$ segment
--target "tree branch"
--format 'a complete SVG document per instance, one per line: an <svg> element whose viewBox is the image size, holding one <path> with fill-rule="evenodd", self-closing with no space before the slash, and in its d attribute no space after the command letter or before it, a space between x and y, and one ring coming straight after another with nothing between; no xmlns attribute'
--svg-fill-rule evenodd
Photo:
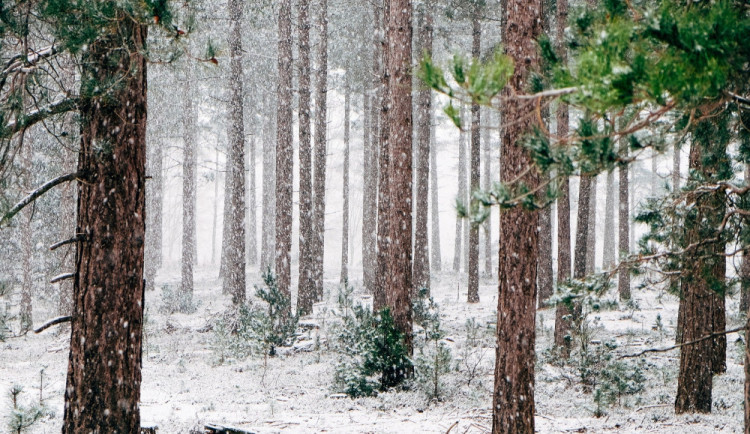
<svg viewBox="0 0 750 434"><path fill-rule="evenodd" d="M58 242L54 244L49 247L50 251L53 251L65 245L74 243L84 239L85 238L83 234L79 234L69 239Z"/></svg>
<svg viewBox="0 0 750 434"><path fill-rule="evenodd" d="M57 185L75 180L79 178L79 172L64 175L49 181L33 191L6 213L0 220L0 229L6 226L11 219L26 206L33 202L38 198Z"/></svg>
<svg viewBox="0 0 750 434"><path fill-rule="evenodd" d="M65 113L76 109L81 99L77 97L73 98L66 98L52 103L44 107L38 109L27 114L20 115L18 119L0 128L0 139L8 139L20 131L29 127L54 115Z"/></svg>
<svg viewBox="0 0 750 434"><path fill-rule="evenodd" d="M632 358L641 356L648 353L655 353L666 352L686 346L693 345L704 341L710 339L720 336L728 334L740 332L746 329L746 326L740 327L720 332L715 332L692 341L674 345L669 347L661 348L655 348L647 349L637 353L626 355L621 355L618 359Z"/></svg>
<svg viewBox="0 0 750 434"><path fill-rule="evenodd" d="M48 321L33 331L37 334L55 325L71 321L73 316L61 316L52 319Z"/></svg>
<svg viewBox="0 0 750 434"><path fill-rule="evenodd" d="M70 279L75 277L76 273L65 273L54 277L49 282L53 284L64 280Z"/></svg>

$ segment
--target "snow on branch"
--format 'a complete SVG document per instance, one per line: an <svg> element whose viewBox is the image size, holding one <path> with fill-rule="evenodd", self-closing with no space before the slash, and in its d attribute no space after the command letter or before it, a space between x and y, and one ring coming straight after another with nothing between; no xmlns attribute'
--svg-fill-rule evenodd
<svg viewBox="0 0 750 434"><path fill-rule="evenodd" d="M54 277L50 280L50 283L54 284L55 283L65 280L74 278L76 275L76 273L65 273Z"/></svg>
<svg viewBox="0 0 750 434"><path fill-rule="evenodd" d="M19 212L28 205L54 187L60 184L78 179L80 173L76 172L61 176L47 182L29 194L5 214L0 220L0 229L6 226L11 219Z"/></svg>
<svg viewBox="0 0 750 434"><path fill-rule="evenodd" d="M64 113L76 109L80 101L80 98L64 98L26 114L20 115L16 121L8 123L7 125L0 127L0 139L8 139L18 132L46 119L51 116Z"/></svg>
<svg viewBox="0 0 750 434"><path fill-rule="evenodd" d="M38 334L47 329L55 325L71 321L73 317L69 316L62 316L53 318L34 330L34 333Z"/></svg>
<svg viewBox="0 0 750 434"><path fill-rule="evenodd" d="M648 353L658 353L671 351L686 346L694 345L709 339L724 335L740 332L745 330L747 326L739 327L719 332L712 333L695 340L663 348L652 348L641 351L637 353L624 355L620 356L619 359L632 358L639 357Z"/></svg>

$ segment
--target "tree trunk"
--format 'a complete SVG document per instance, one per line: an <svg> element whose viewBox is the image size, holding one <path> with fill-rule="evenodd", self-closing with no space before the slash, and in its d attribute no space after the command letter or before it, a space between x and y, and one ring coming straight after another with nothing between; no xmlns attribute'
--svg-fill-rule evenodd
<svg viewBox="0 0 750 434"><path fill-rule="evenodd" d="M429 294L430 286L430 255L428 237L429 185L430 169L430 149L431 129L430 124L432 107L431 90L420 81L417 96L417 114L418 118L417 133L418 138L416 166L416 192L415 209L416 215L414 257L414 274L413 279L415 289L419 290L425 288ZM421 56L426 53L431 55L433 43L432 38L432 13L428 10L420 13L418 38L420 47L416 56Z"/></svg>
<svg viewBox="0 0 750 434"><path fill-rule="evenodd" d="M619 179L618 238L618 248L620 257L626 257L630 251L630 205L629 166L620 166L618 169ZM620 268L618 275L618 291L620 300L624 301L629 300L631 296L630 283L630 271L626 268ZM623 139L620 144L621 149L620 152L625 159L628 153L627 149L628 145Z"/></svg>
<svg viewBox="0 0 750 434"><path fill-rule="evenodd" d="M681 154L679 145L675 144L673 151L673 166L672 177L673 191L677 192L680 190L681 170Z"/></svg>
<svg viewBox="0 0 750 434"><path fill-rule="evenodd" d="M241 0L228 0L228 10L231 26L229 39L230 69L229 84L230 90L228 143L229 147L227 157L230 163L227 179L231 186L230 208L224 212L229 212L229 237L225 275L223 282L223 289L225 293L231 294L233 305L239 305L244 303L246 295L245 270L246 265L245 250L245 178L244 109L243 85L244 77L242 66L243 51L241 35L242 17L242 5Z"/></svg>
<svg viewBox="0 0 750 434"><path fill-rule="evenodd" d="M388 231L389 239L387 256L388 274L387 272L386 302L392 313L396 327L403 334L408 353L412 354L412 317L411 304L412 282L412 99L411 91L412 29L411 23L412 9L411 0L388 0L386 11L387 35L386 75L387 103L389 109L385 118L388 128L388 166L389 188Z"/></svg>
<svg viewBox="0 0 750 434"><path fill-rule="evenodd" d="M34 212L34 207L27 207L22 212L20 227L20 233L22 253L22 277L21 296L19 308L20 332L25 333L33 328L32 302L33 280L33 242L32 238L33 232L32 223ZM34 190L33 145L33 140L27 132L23 135L29 140L21 140L22 151L23 178L24 190L28 192Z"/></svg>
<svg viewBox="0 0 750 434"><path fill-rule="evenodd" d="M78 170L86 177L79 184L77 231L85 233L86 239L77 242L76 271L69 364L66 383L63 433L100 432L136 433L140 428L140 414L139 410L144 293L145 171L147 96L145 47L148 28L120 13L116 32L109 33L90 45L84 55L82 81L118 78L120 85L111 92L111 98L84 101L80 107L82 133ZM96 143L110 143L105 152Z"/></svg>
<svg viewBox="0 0 750 434"><path fill-rule="evenodd" d="M378 267L376 291L373 295L373 309L377 311L387 306L387 276L389 272L388 263L388 254L390 241L389 236L389 220L388 215L390 208L389 178L388 117L389 105L388 107L389 88L386 83L387 79L385 72L388 49L385 38L385 23L388 17L388 12L390 5L390 0L385 0L382 7L376 5L376 22L378 26L376 33L379 46L376 50L376 55L380 56L379 64L383 66L377 70L381 81L378 102L379 115L378 136L378 202L377 225L377 261ZM382 22L380 17L382 11Z"/></svg>
<svg viewBox="0 0 750 434"><path fill-rule="evenodd" d="M196 262L196 223L195 219L197 198L196 194L197 172L197 147L195 130L194 126L196 122L192 99L193 95L192 90L192 65L188 64L184 85L183 137L183 163L182 167L183 173L182 185L183 201L182 218L181 275L180 298L188 304L192 303L194 284L194 269ZM187 60L192 63L192 58Z"/></svg>
<svg viewBox="0 0 750 434"><path fill-rule="evenodd" d="M501 213L499 261L499 280L496 359L494 378L493 409L492 433L534 433L534 394L536 278L538 235L538 213L515 208ZM509 84L516 93L526 92L528 74L538 65L536 41L541 32L541 0L523 1L510 1L504 9L503 26L503 38L506 52L515 62L516 68ZM531 109L528 104L517 100L510 99L502 106L502 119L515 121L506 125L503 130L503 161L502 178L506 183L522 175L533 163L521 144L522 139L529 130L531 119L523 114ZM532 168L522 179L532 189L539 184L539 174Z"/></svg>
<svg viewBox="0 0 750 434"><path fill-rule="evenodd" d="M161 150L158 143L154 150L154 155L158 154L158 166L155 157L152 165L159 168L152 170L151 209L147 214L151 222L151 236L146 238L150 252L148 261L150 273L145 273L152 290L154 277L161 261L161 181ZM77 186L72 183L68 183L63 186L61 197L60 239L64 240L76 235L76 194ZM58 314L62 316L71 315L73 307L73 280L64 280L59 283L59 293ZM71 244L60 265L66 272L74 270L75 264L75 245ZM78 155L72 151L65 152L64 165L67 173L75 172L77 163L75 159Z"/></svg>
<svg viewBox="0 0 750 434"><path fill-rule="evenodd" d="M351 73L351 68L347 68L345 92L344 143L343 188L342 233L342 247L340 283L347 285L349 280L348 273L349 251L349 193L350 147L350 128L351 94L349 82Z"/></svg>
<svg viewBox="0 0 750 434"><path fill-rule="evenodd" d="M489 111L486 111L485 122L483 133L484 154L483 159L483 188L488 192L491 187L491 146L490 133L491 129ZM492 232L491 228L492 219L490 214L483 225L485 253L484 251L485 265L485 275L491 278L493 274L492 247Z"/></svg>
<svg viewBox="0 0 750 434"><path fill-rule="evenodd" d="M375 291L377 259L377 235L377 145L373 131L373 125L378 124L373 116L372 106L376 105L369 92L365 91L363 97L363 114L364 118L363 133L363 169L364 175L363 200L362 248L363 282L364 286L368 293L373 294Z"/></svg>
<svg viewBox="0 0 750 434"><path fill-rule="evenodd" d="M593 274L596 270L596 224L598 178L594 176L591 177L590 196L590 200L588 208L588 214L587 229L588 231L586 243L586 274ZM579 278L584 276L575 276Z"/></svg>
<svg viewBox="0 0 750 434"><path fill-rule="evenodd" d="M314 267L313 246L314 242L313 219L312 157L310 112L311 102L310 47L310 27L309 6L310 0L300 0L298 7L299 48L298 55L299 108L298 112L299 122L299 177L299 213L300 217L299 248L298 308L303 315L311 314L315 296L314 281L313 277Z"/></svg>
<svg viewBox="0 0 750 434"><path fill-rule="evenodd" d="M247 188L246 211L247 220L246 229L247 234L246 245L246 256L248 265L255 265L258 263L257 250L257 226L256 203L256 134L257 128L253 125L253 133L250 135L247 164L246 181Z"/></svg>
<svg viewBox="0 0 750 434"><path fill-rule="evenodd" d="M570 220L570 196L569 179L565 178L560 181L560 194L557 201L558 241L558 253L557 257L558 273L558 283L566 280L570 277L571 265ZM557 0L556 5L556 28L555 43L560 54L562 63L567 63L567 52L565 40L565 30L568 20L568 0ZM569 135L569 110L567 105L559 99L556 111L557 136L563 139ZM556 318L556 325L555 330L557 331L557 324L562 318ZM559 308L555 314L563 313ZM557 345L558 339L556 335L555 340Z"/></svg>
<svg viewBox="0 0 750 434"><path fill-rule="evenodd" d="M324 280L325 212L326 206L325 199L327 152L327 128L328 46L328 0L320 0L319 6L318 25L319 35L317 56L318 62L315 74L315 97L314 176L313 187L314 191L313 218L313 275L316 300L321 300L323 296Z"/></svg>
<svg viewBox="0 0 750 434"><path fill-rule="evenodd" d="M263 195L262 218L262 228L261 267L263 271L275 268L275 223L276 197L275 193L276 187L276 167L275 162L276 158L275 145L275 141L273 140L275 120L270 112L271 108L271 104L267 104L264 112L269 113L269 117L265 120L263 136L263 174L262 183Z"/></svg>
<svg viewBox="0 0 750 434"><path fill-rule="evenodd" d="M438 194L437 169L437 143L435 135L435 119L434 110L430 109L430 141L431 145L430 158L430 185L431 207L431 259L430 263L433 270L438 271L442 270L442 258L440 236L440 218Z"/></svg>
<svg viewBox="0 0 750 434"><path fill-rule="evenodd" d="M468 294L467 301L470 303L479 303L479 226L474 224L470 224L469 229L469 238L468 247L469 251L467 264L468 278ZM471 109L471 140L470 163L470 194L480 189L480 161L481 145L480 141L481 137L480 133L481 115L480 106L477 104L472 104ZM472 58L479 60L481 55L481 23L479 17L479 5L475 6L472 22ZM472 205L475 201L470 199L467 203L471 210Z"/></svg>
<svg viewBox="0 0 750 434"><path fill-rule="evenodd" d="M607 270L614 268L616 262L615 231L615 225L614 218L615 211L614 207L615 201L615 190L614 169L607 172L605 208L604 237L603 242L603 268Z"/></svg>
<svg viewBox="0 0 750 434"><path fill-rule="evenodd" d="M744 434L750 434L750 345L747 344L747 337L750 336L750 314L748 314L748 318L746 324L745 334L746 338L744 366L745 379L744 386Z"/></svg>
<svg viewBox="0 0 750 434"><path fill-rule="evenodd" d="M290 286L291 282L292 206L293 178L292 107L292 41L291 0L280 0L279 5L279 18L278 25L279 29L278 62L279 83L277 89L277 102L278 106L277 123L276 166L276 182L275 191L276 200L275 211L276 215L275 234L275 270L279 291L291 298Z"/></svg>
<svg viewBox="0 0 750 434"><path fill-rule="evenodd" d="M466 168L467 164L466 149L466 137L462 124L462 129L459 134L459 138L458 185L458 198L468 206L465 200L467 193L467 177ZM465 227L463 219L456 215L456 232L454 254L453 268L456 273L461 272L461 258L464 252L463 243L465 234L464 231ZM460 112L460 116L463 125L465 118L463 105L461 105Z"/></svg>
<svg viewBox="0 0 750 434"><path fill-rule="evenodd" d="M212 240L211 245L212 249L211 256L211 263L213 266L216 262L216 239L218 223L218 208L219 198L218 194L219 188L220 171L219 166L219 155L218 142L215 150L214 183L214 194L213 213L212 236Z"/></svg>
<svg viewBox="0 0 750 434"><path fill-rule="evenodd" d="M740 276L741 280L740 285L741 288L740 293L740 303L739 310L741 314L747 314L750 307L750 249L744 248L742 255L742 260L740 272ZM745 169L745 183L746 185L750 184L750 164L746 164Z"/></svg>

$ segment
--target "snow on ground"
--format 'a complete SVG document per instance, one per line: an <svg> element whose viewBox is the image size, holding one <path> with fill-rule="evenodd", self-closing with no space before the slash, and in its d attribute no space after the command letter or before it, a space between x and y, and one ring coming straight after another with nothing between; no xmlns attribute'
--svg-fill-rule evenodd
<svg viewBox="0 0 750 434"><path fill-rule="evenodd" d="M472 351L471 358L481 359L479 374L468 386L465 369L448 374L446 397L440 402L430 402L417 390L385 393L373 398L348 399L335 395L331 387L336 356L327 350L307 352L286 351L283 355L265 360L257 357L220 363L218 352L211 348L213 333L203 328L230 304L211 270L203 269L196 279L197 312L191 315L158 313L162 289L147 293L147 334L144 351L141 413L144 424L158 424L160 433L196 433L206 423L222 423L260 433L293 432L364 433L481 433L490 431L494 354L490 332L494 326L497 297L496 279L482 279L480 304L466 304L465 275L441 274L433 277L433 296L440 306L443 324L454 358L461 357L466 339L464 325L467 318L475 318L487 331L487 344ZM679 352L655 353L644 358L645 389L641 393L622 397L620 405L605 409L608 415L596 418L593 394L584 390L572 371L547 362L554 322L554 310L538 312L537 337L536 424L538 432L620 432L701 433L742 431L743 368L738 335L728 336L728 373L714 378L714 412L709 415L675 415L673 409ZM4 431L10 410L9 389L13 383L25 386L21 402L39 400L40 371L44 369L42 396L55 415L34 425L30 433L59 433L61 424L68 349L69 329L65 325L36 335L14 338L0 344L0 415ZM618 342L617 354L633 353L645 348L667 346L673 342L677 307L676 298L654 290L634 292L638 308L622 307L590 315L592 322L598 317L590 339L595 344L613 339ZM315 306L319 316L335 304L336 282L330 279L329 303ZM736 300L728 301L729 327L738 324ZM178 284L178 273L161 276L160 284ZM35 314L39 324L45 316L43 302L39 302ZM328 335L322 320L318 331L323 341ZM260 282L253 271L250 283ZM658 314L663 327L656 327Z"/></svg>

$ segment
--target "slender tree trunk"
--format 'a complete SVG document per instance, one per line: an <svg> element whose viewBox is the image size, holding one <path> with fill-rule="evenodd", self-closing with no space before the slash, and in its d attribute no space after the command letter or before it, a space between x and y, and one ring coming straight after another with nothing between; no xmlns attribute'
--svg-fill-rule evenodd
<svg viewBox="0 0 750 434"><path fill-rule="evenodd" d="M750 307L750 249L744 248L742 256L742 260L740 272L741 283L740 300L740 304L739 309L741 313L747 314ZM745 183L750 185L750 164L746 164L745 169Z"/></svg>
<svg viewBox="0 0 750 434"><path fill-rule="evenodd" d="M310 27L309 6L310 0L301 0L298 5L299 56L298 60L299 104L299 161L300 165L299 198L300 225L299 242L299 256L298 309L305 315L311 313L315 297L314 278L314 251L313 247L315 235L313 231L313 203L312 168L311 124L310 117L311 95L310 56Z"/></svg>
<svg viewBox="0 0 750 434"><path fill-rule="evenodd" d="M479 104L473 104L471 107L471 133L470 172L470 193L472 193L480 188L480 174L481 132L480 128L481 122L481 113ZM469 252L467 265L468 277L468 303L479 303L479 225L470 224L469 233ZM474 15L472 21L472 58L479 59L481 55L481 22L479 18L479 6L475 6ZM475 201L471 200L466 203L469 207Z"/></svg>
<svg viewBox="0 0 750 434"><path fill-rule="evenodd" d="M279 290L287 296L291 297L290 287L291 283L292 205L293 175L292 113L292 41L291 0L280 0L279 5L279 31L278 64L279 81L277 90L278 100L276 158L276 201L275 210L276 214L275 237L275 271Z"/></svg>
<svg viewBox="0 0 750 434"><path fill-rule="evenodd" d="M219 181L221 173L219 167L219 151L218 146L215 151L214 186L213 220L212 231L212 242L211 244L212 248L211 263L212 265L216 263L216 239L218 223L218 208L219 198L218 194L219 190Z"/></svg>
<svg viewBox="0 0 750 434"><path fill-rule="evenodd" d="M615 188L614 169L607 172L606 188L605 211L604 233L603 246L603 268L608 270L614 268L616 262L615 232Z"/></svg>
<svg viewBox="0 0 750 434"><path fill-rule="evenodd" d="M32 303L33 281L33 242L32 237L33 233L32 224L33 216L34 212L33 207L28 207L22 211L20 228L22 255L22 279L21 296L19 309L20 331L25 333L32 329L33 325ZM32 191L34 182L33 176L34 172L33 163L33 140L27 131L24 135L27 140L21 140L24 190L27 191Z"/></svg>
<svg viewBox="0 0 750 434"><path fill-rule="evenodd" d="M368 91L365 91L363 97L363 113L364 117L363 134L363 168L364 174L363 197L362 253L363 267L363 281L365 289L371 294L375 292L377 260L377 241L376 237L377 229L377 145L373 135L373 129L372 125L376 123L372 113L373 99Z"/></svg>
<svg viewBox="0 0 750 434"><path fill-rule="evenodd" d="M630 249L630 203L629 168L626 166L620 166L618 170L619 176L619 187L618 246L619 254L621 258L629 255ZM629 300L631 296L630 283L630 275L629 270L625 268L620 268L618 275L618 291L620 300ZM621 149L620 153L627 158L627 150L628 144L623 140L620 144Z"/></svg>
<svg viewBox="0 0 750 434"><path fill-rule="evenodd" d="M349 250L349 181L350 159L350 130L351 92L349 83L351 71L351 68L347 68L347 74L345 90L344 144L345 148L344 153L343 178L343 199L342 222L342 254L340 283L347 284L349 279L348 274Z"/></svg>
<svg viewBox="0 0 750 434"><path fill-rule="evenodd" d="M431 91L420 81L417 96L417 134L418 138L416 168L415 210L416 214L414 260L414 274L413 278L415 289L425 288L429 293L430 287L430 255L428 238L430 150L431 129L430 124L430 114L432 110ZM426 53L431 55L433 46L432 35L432 13L428 10L420 13L418 38L420 46L417 55L421 56Z"/></svg>
<svg viewBox="0 0 750 434"><path fill-rule="evenodd" d="M591 177L590 196L590 200L588 210L588 216L587 229L588 231L586 243L586 274L591 274L595 272L596 268L596 224L597 200L598 178L596 176Z"/></svg>
<svg viewBox="0 0 750 434"><path fill-rule="evenodd" d="M672 177L673 191L677 192L680 188L681 172L681 154L679 145L675 144L673 151L673 166Z"/></svg>
<svg viewBox="0 0 750 434"><path fill-rule="evenodd" d="M140 429L140 415L139 411L144 291L145 184L146 124L147 107L146 60L144 55L148 27L136 23L122 13L117 22L117 31L109 33L90 45L84 55L82 82L116 76L121 84L105 102L98 100L84 101L80 107L82 135L78 169L86 177L79 184L77 231L85 233L85 239L77 242L76 269L69 364L66 382L63 433L102 432L137 433ZM110 143L109 152L101 152L97 143Z"/></svg>
<svg viewBox="0 0 750 434"><path fill-rule="evenodd" d="M491 129L489 111L486 111L484 126L482 133L484 154L483 157L483 188L488 191L491 187L491 148L490 131ZM493 274L492 247L492 233L491 226L492 220L490 214L483 225L485 253L484 251L485 265L485 275L491 278Z"/></svg>
<svg viewBox="0 0 750 434"><path fill-rule="evenodd" d="M314 178L313 230L314 234L313 241L313 258L314 270L313 275L316 300L321 300L323 296L324 282L325 222L325 212L326 206L325 199L327 152L327 104L328 70L328 0L320 0L318 8L318 27L319 33L317 57L318 61L315 77L315 95Z"/></svg>
<svg viewBox="0 0 750 434"><path fill-rule="evenodd" d="M230 163L227 179L231 186L230 208L224 212L229 212L229 241L228 246L225 278L223 282L223 289L225 293L231 294L233 305L243 304L246 296L245 223L245 187L244 104L243 86L244 76L242 66L243 49L241 36L242 16L242 5L241 0L229 0L228 9L231 25L229 40L230 68L229 87L230 87L228 143L229 147L227 157Z"/></svg>
<svg viewBox="0 0 750 434"><path fill-rule="evenodd" d="M276 159L275 142L272 138L274 134L273 127L276 122L270 114L271 106L270 104L266 106L266 113L269 113L269 118L265 121L263 137L263 187L262 228L261 267L263 271L275 268L275 230L276 196L275 192L276 188Z"/></svg>
<svg viewBox="0 0 750 434"><path fill-rule="evenodd" d="M246 256L248 265L255 265L258 263L257 250L257 226L256 203L256 133L257 129L253 125L253 132L250 137L249 143L246 177L247 192L246 207L247 223Z"/></svg>
<svg viewBox="0 0 750 434"><path fill-rule="evenodd" d="M378 268L376 288L373 298L373 308L377 311L387 306L387 295L388 255L390 242L389 235L389 224L388 213L390 209L389 170L389 155L388 140L389 132L388 113L389 109L388 102L390 88L386 84L387 78L385 72L388 49L385 38L385 23L390 5L390 0L385 0L382 7L376 5L377 40L380 47L375 50L380 59L378 72L381 81L378 102L379 111L378 140L378 202L377 225L377 258ZM380 17L382 11L382 22Z"/></svg>
<svg viewBox="0 0 750 434"><path fill-rule="evenodd" d="M502 213L500 226L499 273L496 360L494 376L493 410L492 433L534 433L534 389L536 293L536 278L538 235L538 212L531 213L517 208ZM536 40L541 32L541 0L509 0L503 15L503 38L506 52L515 62L516 68L509 84L516 93L525 92L529 73L538 65ZM523 115L531 109L527 104L510 98L502 107L502 119L515 121L506 125L503 130L503 158L502 179L507 182L521 176L533 163L521 145L522 138L530 128L530 118ZM532 189L539 184L539 175L533 169L521 179Z"/></svg>
<svg viewBox="0 0 750 434"><path fill-rule="evenodd" d="M435 119L434 110L430 109L430 141L431 145L430 158L430 185L431 207L431 259L430 263L433 270L438 271L442 270L442 258L440 236L440 218L438 194L437 169L437 143L435 135Z"/></svg>
<svg viewBox="0 0 750 434"><path fill-rule="evenodd" d="M183 88L185 92L183 118L183 163L182 168L183 172L182 187L183 198L182 221L182 239L181 278L180 297L191 305L194 289L194 269L196 262L196 223L195 219L197 199L196 194L197 172L197 147L195 129L195 116L192 99L193 95L192 88L192 65L187 65L187 71ZM188 62L193 62L189 58Z"/></svg>
<svg viewBox="0 0 750 434"><path fill-rule="evenodd" d="M411 0L388 0L386 11L387 35L386 76L388 115L385 119L388 126L388 166L389 188L388 231L389 239L387 257L388 272L386 282L386 302L392 313L396 327L403 334L408 353L412 354L412 314L411 305L412 283L412 133L413 126L411 85L412 35L411 19L412 15Z"/></svg>
<svg viewBox="0 0 750 434"><path fill-rule="evenodd" d="M465 200L467 193L467 177L466 168L467 164L466 149L466 136L462 128L459 135L458 187L458 198L468 206ZM456 215L456 232L454 254L453 268L456 273L461 272L461 259L464 253L463 243L465 232L464 233L465 225L463 219ZM465 118L463 104L460 110L460 115L462 122Z"/></svg>

